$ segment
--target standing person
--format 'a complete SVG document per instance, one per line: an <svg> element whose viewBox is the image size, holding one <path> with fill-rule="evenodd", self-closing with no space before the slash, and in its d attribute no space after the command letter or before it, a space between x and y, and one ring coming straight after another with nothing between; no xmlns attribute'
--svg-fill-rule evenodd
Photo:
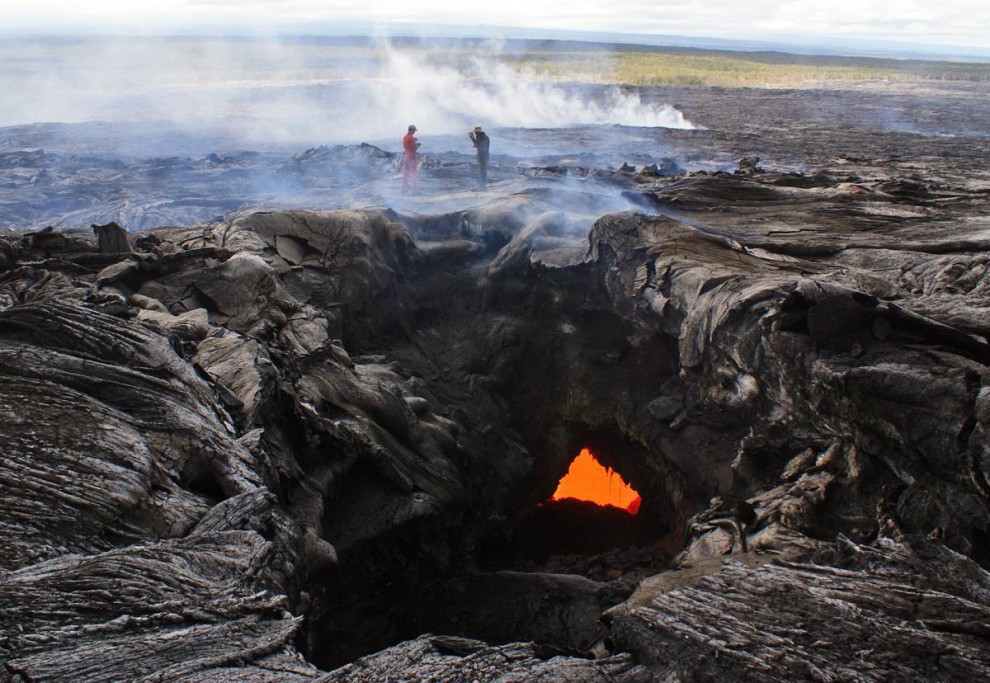
<svg viewBox="0 0 990 683"><path fill-rule="evenodd" d="M405 193L408 185L413 193L418 193L417 168L418 158L418 150L421 144L414 135L418 130L415 125L409 125L407 134L403 138L403 148L404 152L402 186L402 192Z"/></svg>
<svg viewBox="0 0 990 683"><path fill-rule="evenodd" d="M487 171L489 156L490 139L480 126L476 126L468 135L477 151L477 155L479 172L479 185L481 190L487 189Z"/></svg>

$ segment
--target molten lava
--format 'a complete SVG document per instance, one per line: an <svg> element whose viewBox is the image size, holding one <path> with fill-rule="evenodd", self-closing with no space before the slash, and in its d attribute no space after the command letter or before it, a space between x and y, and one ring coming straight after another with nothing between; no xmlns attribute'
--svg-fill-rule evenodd
<svg viewBox="0 0 990 683"><path fill-rule="evenodd" d="M552 500L559 500L569 498L592 502L602 506L609 505L624 509L634 515L638 511L641 500L639 494L632 488L612 469L603 467L586 447L574 460L552 496Z"/></svg>

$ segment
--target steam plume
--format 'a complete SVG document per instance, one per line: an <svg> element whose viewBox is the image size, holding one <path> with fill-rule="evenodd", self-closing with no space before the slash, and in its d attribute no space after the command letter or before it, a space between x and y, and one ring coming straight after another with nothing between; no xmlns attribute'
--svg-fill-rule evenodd
<svg viewBox="0 0 990 683"><path fill-rule="evenodd" d="M427 135L458 134L479 122L491 127L528 127L551 128L587 124L693 128L673 106L645 104L637 95L614 88L569 86L548 81L530 70L509 65L502 45L494 42L431 50L421 44L399 47L388 41L343 43L318 39L140 39L110 38L13 40L0 49L0 59L18 67L0 69L0 85L9 97L0 116L0 126L40 122L157 121L200 133L209 132L244 145L283 144L302 145L391 140L412 121Z"/></svg>

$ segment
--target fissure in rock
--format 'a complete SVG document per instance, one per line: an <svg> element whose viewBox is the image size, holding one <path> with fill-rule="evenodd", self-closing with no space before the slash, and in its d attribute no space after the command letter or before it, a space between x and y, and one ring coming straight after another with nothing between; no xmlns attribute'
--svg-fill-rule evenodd
<svg viewBox="0 0 990 683"><path fill-rule="evenodd" d="M551 499L555 501L570 499L590 502L602 506L612 506L626 511L631 514L637 514L642 500L639 494L615 471L602 465L588 448L584 448L572 462L566 474L561 479Z"/></svg>

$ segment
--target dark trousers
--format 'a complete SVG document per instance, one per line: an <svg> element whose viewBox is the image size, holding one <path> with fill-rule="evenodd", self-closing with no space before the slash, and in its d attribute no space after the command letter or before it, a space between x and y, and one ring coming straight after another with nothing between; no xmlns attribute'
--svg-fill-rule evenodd
<svg viewBox="0 0 990 683"><path fill-rule="evenodd" d="M479 181L481 189L486 189L487 185L487 175L489 156L486 154L478 154L479 177Z"/></svg>

